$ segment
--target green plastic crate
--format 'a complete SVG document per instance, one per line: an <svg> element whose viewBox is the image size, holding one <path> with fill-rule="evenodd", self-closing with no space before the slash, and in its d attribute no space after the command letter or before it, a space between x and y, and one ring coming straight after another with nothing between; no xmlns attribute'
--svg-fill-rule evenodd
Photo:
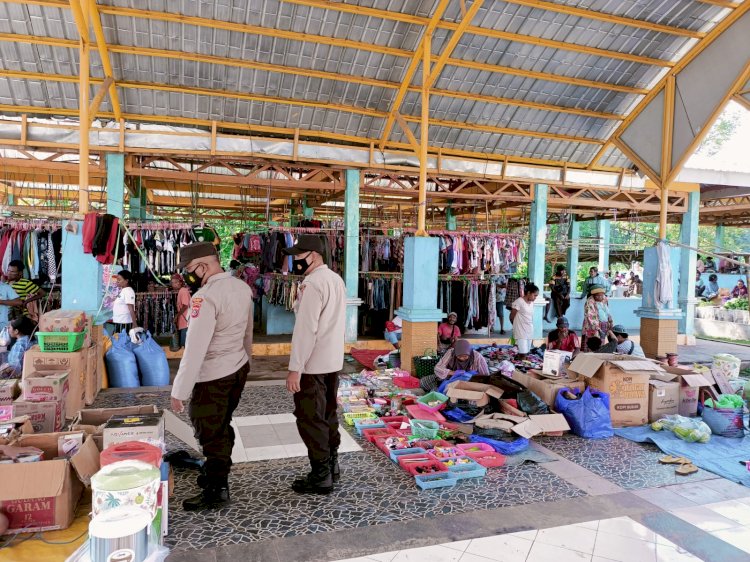
<svg viewBox="0 0 750 562"><path fill-rule="evenodd" d="M86 331L81 332L37 332L36 335L40 348L42 352L64 352L71 353L80 350L83 346L86 335Z"/></svg>

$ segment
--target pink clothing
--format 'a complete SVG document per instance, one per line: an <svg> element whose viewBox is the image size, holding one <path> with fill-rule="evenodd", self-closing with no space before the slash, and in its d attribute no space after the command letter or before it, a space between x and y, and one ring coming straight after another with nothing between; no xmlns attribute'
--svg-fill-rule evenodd
<svg viewBox="0 0 750 562"><path fill-rule="evenodd" d="M460 328L456 325L451 325L446 322L444 322L439 325L438 330L438 336L441 343L449 345L453 343L452 342L461 337L461 332Z"/></svg>
<svg viewBox="0 0 750 562"><path fill-rule="evenodd" d="M184 307L185 309L183 313L177 316L177 329L186 329L188 326L188 315L190 314L191 300L190 290L186 287L183 287L179 289L177 297L177 309L178 311Z"/></svg>

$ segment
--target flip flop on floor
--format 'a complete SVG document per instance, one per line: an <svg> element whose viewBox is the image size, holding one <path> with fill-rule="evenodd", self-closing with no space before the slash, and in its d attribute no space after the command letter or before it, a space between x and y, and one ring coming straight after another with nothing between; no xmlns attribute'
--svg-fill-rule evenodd
<svg viewBox="0 0 750 562"><path fill-rule="evenodd" d="M688 464L683 464L676 469L677 474L686 476L695 473L699 470L695 465L691 463L686 463Z"/></svg>
<svg viewBox="0 0 750 562"><path fill-rule="evenodd" d="M659 462L663 464L682 464L691 463L691 461L684 457L677 457L670 455L659 458Z"/></svg>

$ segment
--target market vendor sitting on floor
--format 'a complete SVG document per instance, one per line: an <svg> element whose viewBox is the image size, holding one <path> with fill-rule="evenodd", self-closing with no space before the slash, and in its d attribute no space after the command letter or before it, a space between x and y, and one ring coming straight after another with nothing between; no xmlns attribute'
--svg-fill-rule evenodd
<svg viewBox="0 0 750 562"><path fill-rule="evenodd" d="M569 322L566 317L562 316L557 319L557 329L551 331L548 336L547 349L565 351L575 353L580 352L580 342L578 337L575 332L569 329Z"/></svg>
<svg viewBox="0 0 750 562"><path fill-rule="evenodd" d="M386 322L385 327L384 338L393 345L396 350L400 349L400 344L402 337L402 319L396 314L394 316L392 321Z"/></svg>
<svg viewBox="0 0 750 562"><path fill-rule="evenodd" d="M611 332L615 337L617 341L617 345L616 349L617 353L635 356L636 357L645 357L645 354L641 346L629 339L629 336L626 330L623 326L618 324L612 328Z"/></svg>
<svg viewBox="0 0 750 562"><path fill-rule="evenodd" d="M435 374L420 379L420 386L426 392L435 390L440 386L441 382L453 375L457 371L467 371L475 372L479 375L489 375L489 371L487 363L484 357L478 352L474 350L468 340L460 339L455 342L453 347L446 352L435 367Z"/></svg>

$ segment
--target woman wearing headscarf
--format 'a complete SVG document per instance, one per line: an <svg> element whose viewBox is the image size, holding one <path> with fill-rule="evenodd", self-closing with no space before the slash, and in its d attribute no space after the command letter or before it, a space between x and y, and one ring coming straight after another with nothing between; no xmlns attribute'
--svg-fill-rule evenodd
<svg viewBox="0 0 750 562"><path fill-rule="evenodd" d="M450 312L446 321L439 324L438 329L438 335L440 347L440 350L443 351L453 346L456 341L461 337L461 330L457 325L458 315L454 312Z"/></svg>
<svg viewBox="0 0 750 562"><path fill-rule="evenodd" d="M481 354L474 350L468 340L460 339L455 342L453 347L446 352L435 367L435 375L424 377L420 380L420 387L427 392L437 389L442 382L454 374L458 371L470 371L475 372L480 375L489 375L488 365L485 359Z"/></svg>
<svg viewBox="0 0 750 562"><path fill-rule="evenodd" d="M586 339L590 337L597 337L604 340L613 324L613 321L609 310L604 288L600 286L596 286L590 290L591 296L588 298L584 307L584 316L582 332L582 349L586 350Z"/></svg>

